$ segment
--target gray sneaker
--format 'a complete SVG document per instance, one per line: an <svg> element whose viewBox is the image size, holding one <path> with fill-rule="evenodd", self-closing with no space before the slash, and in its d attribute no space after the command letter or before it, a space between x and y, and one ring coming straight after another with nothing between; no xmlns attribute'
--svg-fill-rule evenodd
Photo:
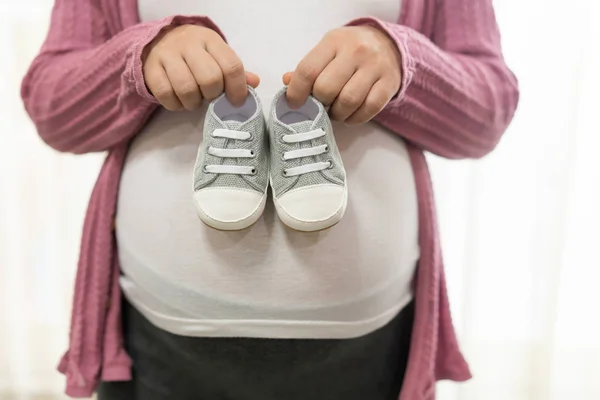
<svg viewBox="0 0 600 400"><path fill-rule="evenodd" d="M267 194L269 170L268 145L264 118L260 101L253 89L249 87L247 99L241 107L235 107L223 95L212 101L208 108L204 124L203 141L199 149L194 171L193 194L199 218L209 226L222 230L241 230L256 222L264 210Z"/></svg>
<svg viewBox="0 0 600 400"><path fill-rule="evenodd" d="M346 175L332 129L330 120L323 104L311 96L300 109L290 109L286 99L286 87L274 97L269 124L271 150L271 185L273 189L275 206L281 220L292 229L303 231L314 231L328 228L341 220L347 206L347 194Z"/></svg>

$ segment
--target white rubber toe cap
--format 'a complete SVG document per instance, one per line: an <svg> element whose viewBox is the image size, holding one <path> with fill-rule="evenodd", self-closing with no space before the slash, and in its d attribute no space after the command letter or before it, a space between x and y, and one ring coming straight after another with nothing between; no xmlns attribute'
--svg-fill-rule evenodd
<svg viewBox="0 0 600 400"><path fill-rule="evenodd" d="M240 230L248 227L258 220L264 209L267 195L254 191L220 187L197 190L194 194L194 198L199 218L208 225L216 229L223 230Z"/></svg>
<svg viewBox="0 0 600 400"><path fill-rule="evenodd" d="M333 185L315 185L293 190L286 193L274 201L280 219L287 225L293 229L304 231L315 231L325 229L339 222L343 216L347 205L347 189L345 186Z"/></svg>

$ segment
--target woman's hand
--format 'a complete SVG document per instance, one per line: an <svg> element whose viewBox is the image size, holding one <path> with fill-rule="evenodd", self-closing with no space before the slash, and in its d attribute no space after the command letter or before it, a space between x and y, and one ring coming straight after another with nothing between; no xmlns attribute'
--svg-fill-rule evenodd
<svg viewBox="0 0 600 400"><path fill-rule="evenodd" d="M146 85L155 98L167 109L172 111L184 109L191 110L198 108L201 104L203 99L212 100L225 91L228 98L233 104L242 104L247 95L247 84L257 87L260 79L253 73L245 72L242 62L235 53L215 31L204 27L193 25L183 25L174 28L161 35L148 45L143 56L143 72Z"/></svg>
<svg viewBox="0 0 600 400"><path fill-rule="evenodd" d="M299 64L294 72L289 72L283 76L284 84L288 84L287 97L291 105L298 107L303 104L310 93L326 105L331 105L330 114L333 119L351 124L360 124L370 120L383 109L394 95L399 91L401 82L401 57L396 45L385 33L376 28L368 26L355 26L338 28L327 33L321 41Z"/></svg>

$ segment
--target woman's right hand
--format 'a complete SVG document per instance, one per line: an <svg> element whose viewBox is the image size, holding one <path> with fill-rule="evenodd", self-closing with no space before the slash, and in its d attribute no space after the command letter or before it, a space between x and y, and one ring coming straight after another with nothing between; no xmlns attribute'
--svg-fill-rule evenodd
<svg viewBox="0 0 600 400"><path fill-rule="evenodd" d="M211 100L217 97L224 91L233 104L242 104L247 96L247 84L253 87L259 86L259 76L244 70L243 63L218 33L205 27L193 25L183 25L174 28L159 36L146 47L142 58L145 83L149 90L162 106L171 111L186 109L191 110L201 107L202 99Z"/></svg>

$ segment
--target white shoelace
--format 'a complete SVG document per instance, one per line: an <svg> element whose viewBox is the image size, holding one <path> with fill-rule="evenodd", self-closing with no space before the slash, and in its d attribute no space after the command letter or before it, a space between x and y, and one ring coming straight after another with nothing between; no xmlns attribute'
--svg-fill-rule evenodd
<svg viewBox="0 0 600 400"><path fill-rule="evenodd" d="M330 160L326 162L317 162L286 169L283 172L284 176L288 177L319 171L330 168L332 164ZM319 145L319 146L288 151L283 153L283 160L291 160L306 157L319 155L325 153L329 150L327 145ZM302 133L287 135L283 135L282 140L286 143L297 143L304 142L325 136L326 132L322 129L318 129Z"/></svg>
<svg viewBox="0 0 600 400"><path fill-rule="evenodd" d="M227 174L252 175L256 174L256 167L250 166L226 165L206 165L204 169L205 172L217 174ZM210 146L207 151L212 156L223 158L253 158L255 155L253 151L248 149L229 149L217 148ZM216 129L212 134L213 137L217 137L236 140L250 140L253 136L248 132L225 129Z"/></svg>

